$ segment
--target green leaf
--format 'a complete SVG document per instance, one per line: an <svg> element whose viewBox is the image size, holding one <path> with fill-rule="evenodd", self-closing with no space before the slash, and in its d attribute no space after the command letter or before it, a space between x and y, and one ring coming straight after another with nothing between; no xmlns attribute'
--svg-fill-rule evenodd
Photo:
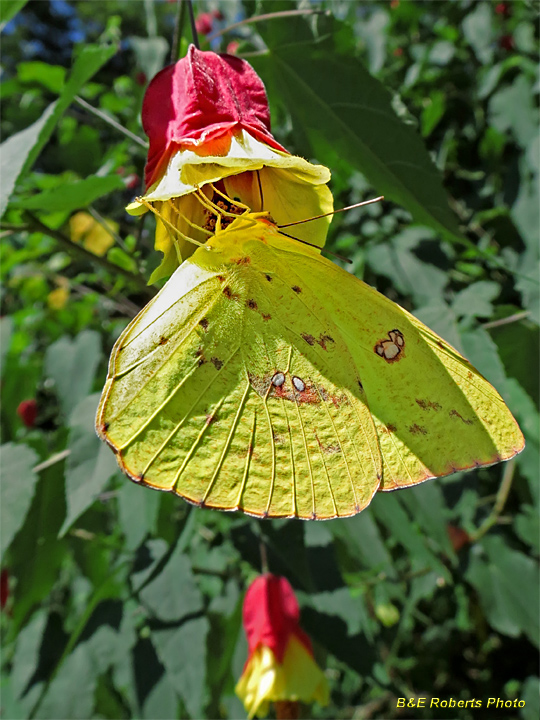
<svg viewBox="0 0 540 720"><path fill-rule="evenodd" d="M159 619L166 622L178 621L188 615L199 611L202 607L202 598L193 576L190 561L179 544L160 573L140 591L140 601Z"/></svg>
<svg viewBox="0 0 540 720"><path fill-rule="evenodd" d="M2 458L0 492L2 514L0 527L1 549L1 557L8 548L17 532L24 522L32 500L38 475L33 470L38 458L35 452L27 446L9 443L2 446L1 453Z"/></svg>
<svg viewBox="0 0 540 720"><path fill-rule="evenodd" d="M69 718L75 720L83 720L92 717L95 690L97 681L97 671L86 643L77 647L69 656L68 660L62 664L58 673L51 683L40 705L36 717L42 720L58 720L58 718Z"/></svg>
<svg viewBox="0 0 540 720"><path fill-rule="evenodd" d="M45 611L40 611L32 618L28 625L23 628L18 637L11 671L12 688L16 697L21 698L38 666L40 650L47 621L47 615ZM24 705L30 707L37 700L36 693L33 686L30 698L24 697Z"/></svg>
<svg viewBox="0 0 540 720"><path fill-rule="evenodd" d="M169 48L167 41L162 37L157 36L153 37L139 37L133 36L129 38L129 42L132 47L139 65L149 81L155 76L157 72L163 68Z"/></svg>
<svg viewBox="0 0 540 720"><path fill-rule="evenodd" d="M0 217L2 216L20 174L28 170L33 164L50 137L59 119L81 88L116 52L116 46L108 46L88 45L83 47L74 65L71 73L58 100L47 108L41 117L31 126L7 139L0 147L0 173L2 177L2 189L0 193Z"/></svg>
<svg viewBox="0 0 540 720"><path fill-rule="evenodd" d="M441 563L427 546L423 536L409 518L398 500L396 494L384 493L384 497L377 496L372 503L373 512L377 519L384 524L390 535L404 547L409 554L412 567L417 570L428 568L436 570L446 577L448 573Z"/></svg>
<svg viewBox="0 0 540 720"><path fill-rule="evenodd" d="M114 455L108 446L102 443L96 435L94 425L96 411L99 399L99 394L94 394L83 399L76 407L69 421L70 432L68 448L70 452L67 460L65 477L66 491L67 515L60 531L60 536L64 535L78 517L84 513L94 502L107 485L111 477L118 472L118 466Z"/></svg>
<svg viewBox="0 0 540 720"><path fill-rule="evenodd" d="M430 328L436 332L460 352L462 352L462 345L457 323L457 319L452 309L443 301L439 300L415 310L413 314Z"/></svg>
<svg viewBox="0 0 540 720"><path fill-rule="evenodd" d="M120 176L114 175L102 177L93 175L83 180L63 184L52 189L27 198L20 198L12 205L28 210L41 210L51 213L59 211L69 212L86 207L97 199L117 190L123 189L124 185Z"/></svg>
<svg viewBox="0 0 540 720"><path fill-rule="evenodd" d="M52 65L39 61L33 61L20 63L17 67L17 74L21 83L39 83L49 90L55 93L60 94L64 85L66 71L65 67Z"/></svg>
<svg viewBox="0 0 540 720"><path fill-rule="evenodd" d="M206 638L209 628L208 619L200 618L185 623L179 627L168 629L154 630L151 636L159 658L166 670L169 680L182 699L191 717L196 718L203 717L203 706L205 691L206 659Z"/></svg>
<svg viewBox="0 0 540 720"><path fill-rule="evenodd" d="M145 700L142 711L142 718L145 720L169 720L178 717L178 709L179 701L178 696L168 676L165 673L152 688Z"/></svg>
<svg viewBox="0 0 540 720"><path fill-rule="evenodd" d="M417 305L433 304L434 300L441 297L444 289L448 282L448 276L446 272L433 264L428 264L420 260L414 252L422 242L434 243L432 230L425 228L411 227L404 230L387 242L368 246L366 253L366 261L375 272L389 278L396 289L404 295L411 295Z"/></svg>
<svg viewBox="0 0 540 720"><path fill-rule="evenodd" d="M478 60L485 65L491 63L493 55L493 43L492 10L489 3L479 2L472 5L472 11L467 14L462 23L463 32L465 37L472 47Z"/></svg>
<svg viewBox="0 0 540 720"><path fill-rule="evenodd" d="M25 165L33 147L43 146L50 133L47 132L51 119L55 117L58 103L52 103L37 121L27 128L11 136L0 145L0 173L3 179L0 191L0 219L7 206L9 198L14 188L15 184ZM47 138L41 143L41 136Z"/></svg>
<svg viewBox="0 0 540 720"><path fill-rule="evenodd" d="M81 400L91 392L95 374L101 357L101 339L98 332L90 330L84 330L74 340L64 336L47 348L45 356L45 374L54 380L64 413L68 416Z"/></svg>
<svg viewBox="0 0 540 720"><path fill-rule="evenodd" d="M51 588L58 581L60 568L65 558L67 547L65 540L58 540L58 532L65 515L64 480L60 465L56 464L42 471L24 524L12 543L10 555L11 571L17 581L15 601L12 608L13 631L27 618L28 612L51 592Z"/></svg>
<svg viewBox="0 0 540 720"><path fill-rule="evenodd" d="M452 310L457 316L464 317L479 317L490 318L493 313L493 308L492 301L497 298L501 290L498 283L487 281L479 281L471 285L457 293L452 304Z"/></svg>
<svg viewBox="0 0 540 720"><path fill-rule="evenodd" d="M9 21L27 4L28 0L3 0L0 3L0 32L2 32Z"/></svg>
<svg viewBox="0 0 540 720"><path fill-rule="evenodd" d="M449 208L441 178L416 131L399 119L392 108L392 96L379 81L370 75L360 61L353 54L343 54L334 38L342 29L343 25L332 17L321 19L320 35L312 42L289 42L289 37L302 21L295 22L292 18L272 20L270 32L263 23L259 27L270 50L266 56L249 58L264 77L270 76L293 117L293 122L304 130L311 151L307 153L330 165L335 156L346 159L349 164L363 173L378 193L406 208L412 215L417 224L430 226L450 240L464 242L455 217Z"/></svg>
<svg viewBox="0 0 540 720"><path fill-rule="evenodd" d="M540 612L539 599L540 575L537 563L531 558L508 547L499 535L485 538L479 546L475 546L471 555L471 561L465 577L475 587L488 621L496 631L515 638L523 632L535 646L539 646L539 620Z"/></svg>
<svg viewBox="0 0 540 720"><path fill-rule="evenodd" d="M529 676L523 685L521 693L521 699L525 702L525 706L520 709L520 714L523 720L536 720L540 714L540 679L537 677Z"/></svg>
<svg viewBox="0 0 540 720"><path fill-rule="evenodd" d="M148 534L155 530L161 497L160 493L136 486L133 482L124 481L117 494L118 506L118 519L126 540L126 548L133 551L138 547Z"/></svg>
<svg viewBox="0 0 540 720"><path fill-rule="evenodd" d="M6 315L0 318L0 378L3 372L3 370L5 357L9 350L13 328L13 322L11 317Z"/></svg>

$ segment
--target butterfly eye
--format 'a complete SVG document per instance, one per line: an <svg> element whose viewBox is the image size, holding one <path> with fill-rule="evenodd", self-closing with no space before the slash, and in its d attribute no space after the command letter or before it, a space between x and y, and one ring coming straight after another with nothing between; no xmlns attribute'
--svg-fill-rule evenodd
<svg viewBox="0 0 540 720"><path fill-rule="evenodd" d="M303 392L305 389L305 384L301 378L294 376L292 379L293 384L295 388L298 392Z"/></svg>
<svg viewBox="0 0 540 720"><path fill-rule="evenodd" d="M281 387L285 381L285 377L283 373L279 372L273 376L271 383L276 387Z"/></svg>

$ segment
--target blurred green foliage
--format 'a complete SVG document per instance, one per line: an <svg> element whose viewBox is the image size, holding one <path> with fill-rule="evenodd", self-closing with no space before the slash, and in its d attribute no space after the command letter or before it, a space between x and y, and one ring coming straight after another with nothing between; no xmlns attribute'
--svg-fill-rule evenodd
<svg viewBox="0 0 540 720"><path fill-rule="evenodd" d="M492 718L488 697L525 701L525 707L504 710L504 718L538 718L539 528L539 246L538 17L534 2L437 1L195 2L196 13L220 9L224 19L214 19L215 38L201 38L203 49L224 50L231 45L253 63L267 85L277 139L289 149L331 167L337 207L385 193L385 202L335 216L327 247L353 260L352 271L410 310L463 352L500 391L523 429L528 445L515 462L440 479L407 491L376 497L370 508L355 518L323 523L264 521L192 508L175 497L136 487L118 472L112 453L94 435L93 419L110 349L121 331L152 294L145 282L160 259L153 249L153 221L129 218L122 208L140 189L146 153L139 114L146 81L171 58L177 7L169 2L1 2L2 47L2 226L2 563L10 587L0 626L3 641L2 714L4 718L242 718L245 714L233 691L248 649L240 626L243 590L260 570L259 540L266 541L270 571L287 576L299 594L304 625L332 684L331 706L304 710L307 718ZM81 209L120 224L114 246L101 259L69 242L68 218ZM398 698L482 699L483 708L427 709L397 708ZM226 30L227 26L253 15L298 8L307 12ZM25 400L33 400L34 422L19 407Z"/></svg>

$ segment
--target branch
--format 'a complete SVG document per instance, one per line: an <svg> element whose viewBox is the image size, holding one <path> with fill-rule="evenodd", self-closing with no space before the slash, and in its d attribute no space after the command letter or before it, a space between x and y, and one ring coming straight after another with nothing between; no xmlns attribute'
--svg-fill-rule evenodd
<svg viewBox="0 0 540 720"><path fill-rule="evenodd" d="M107 258L98 256L83 247L71 241L71 239L59 231L51 228L44 224L32 213L27 211L25 214L29 221L27 226L22 226L21 230L42 232L55 240L63 246L70 254L74 254L91 262L99 264L114 274L121 274L136 285L141 292L150 297L152 297L156 294L154 290L147 285L145 280L141 275L137 275L108 260Z"/></svg>
<svg viewBox="0 0 540 720"><path fill-rule="evenodd" d="M111 126L142 147L147 151L149 147L149 144L130 131L125 128L119 123L104 112L96 108L87 102L82 98L78 96L75 96L74 101L89 112L107 123Z"/></svg>
<svg viewBox="0 0 540 720"><path fill-rule="evenodd" d="M507 500L512 484L515 467L515 459L508 460L504 469L501 484L498 491L494 505L491 512L476 531L469 534L471 544L478 542L497 522L503 510Z"/></svg>
<svg viewBox="0 0 540 720"><path fill-rule="evenodd" d="M230 25L207 36L207 41L210 42L232 30L242 26L279 18L284 17L299 16L306 15L329 14L329 12L324 10L306 10L299 9L295 10L290 10L274 12L251 17Z"/></svg>

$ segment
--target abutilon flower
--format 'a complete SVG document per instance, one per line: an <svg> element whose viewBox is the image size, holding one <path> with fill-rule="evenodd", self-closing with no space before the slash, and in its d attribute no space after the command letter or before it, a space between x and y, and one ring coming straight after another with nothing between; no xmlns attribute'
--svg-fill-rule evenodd
<svg viewBox="0 0 540 720"><path fill-rule="evenodd" d="M151 207L164 220L157 223L155 247L164 254L161 265L152 275L150 282L171 274L181 262L194 251L193 244L182 239L182 235L204 243L214 231L217 220L215 204L229 213L228 222L248 208L253 212L268 211L276 223L288 223L330 212L333 207L332 195L326 184L331 176L329 170L288 153L271 135L269 109L264 85L250 65L236 56L198 50L192 44L186 56L158 73L147 88L142 109L143 128L151 141L145 173L146 193L126 208L133 214L142 214ZM330 218L322 218L295 228L296 238L323 247Z"/></svg>
<svg viewBox="0 0 540 720"><path fill-rule="evenodd" d="M249 654L243 673L236 687L236 692L243 702L250 719L256 715L262 716L267 713L269 702L275 702L278 717L295 717L292 703L318 701L322 706L329 702L329 690L325 676L314 660L311 642L306 634L299 626L299 606L291 586L285 578L264 573L248 587L243 606L243 622L248 642Z"/></svg>

